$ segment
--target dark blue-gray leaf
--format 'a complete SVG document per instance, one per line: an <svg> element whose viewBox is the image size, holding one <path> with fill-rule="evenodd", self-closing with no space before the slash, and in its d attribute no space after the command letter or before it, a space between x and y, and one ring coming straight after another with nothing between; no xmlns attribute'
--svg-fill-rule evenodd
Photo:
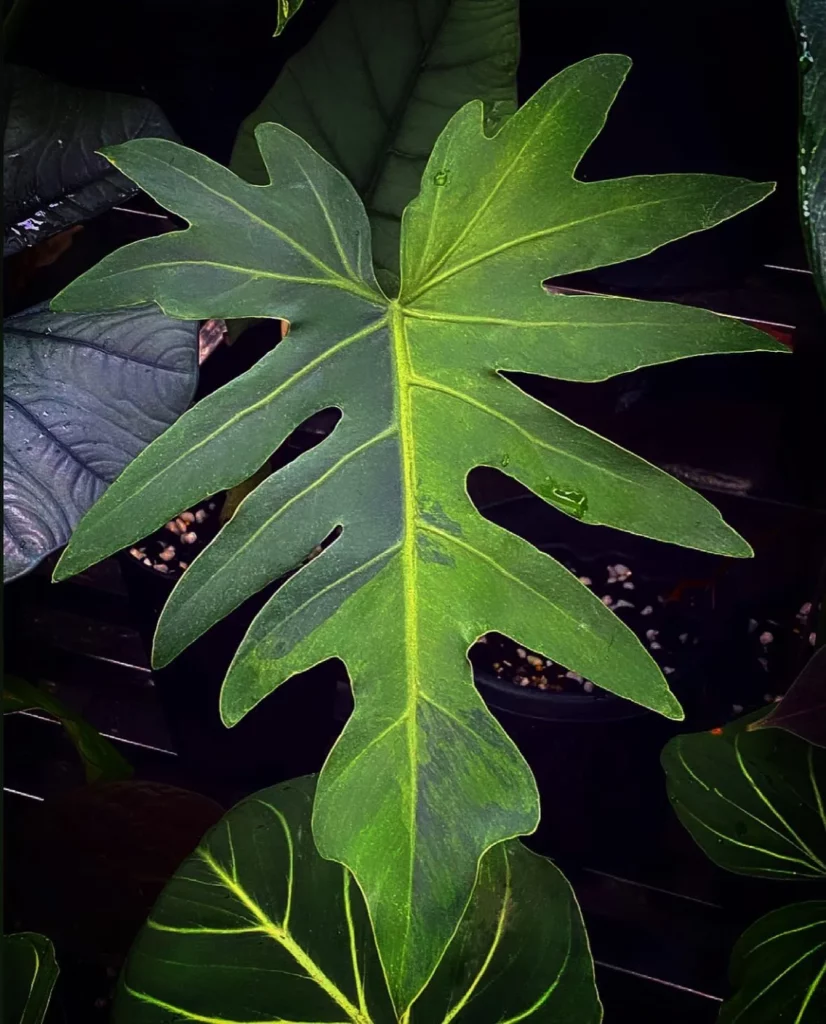
<svg viewBox="0 0 826 1024"><path fill-rule="evenodd" d="M6 1024L41 1024L48 1008L53 988L59 974L52 942L44 936L36 933L26 932L3 936L3 1019Z"/></svg>
<svg viewBox="0 0 826 1024"><path fill-rule="evenodd" d="M66 86L28 68L8 67L4 81L8 105L3 139L4 257L12 254L101 213L139 191L137 187L96 152L103 147L140 137L177 138L161 109L151 100Z"/></svg>
<svg viewBox="0 0 826 1024"><path fill-rule="evenodd" d="M53 313L43 304L4 320L4 581L29 572L41 559L67 542L76 523L129 462L178 418L191 401L197 381L198 323L170 319L152 305L114 312L86 314Z"/></svg>

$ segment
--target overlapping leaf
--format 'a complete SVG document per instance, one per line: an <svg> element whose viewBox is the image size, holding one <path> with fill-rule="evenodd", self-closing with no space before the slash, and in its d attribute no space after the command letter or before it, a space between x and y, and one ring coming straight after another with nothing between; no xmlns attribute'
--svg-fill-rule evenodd
<svg viewBox="0 0 826 1024"><path fill-rule="evenodd" d="M314 779L304 778L262 791L237 806L209 833L167 886L130 954L114 1010L115 1024L160 1024L167 1021L325 1021L358 1024L390 1024L397 1021L382 973L363 899L347 870L317 855L310 826ZM467 911L431 982L404 1018L405 1024L506 1024L517 1020L597 1024L601 1016L584 928L573 894L558 869L513 840L487 853Z"/></svg>
<svg viewBox="0 0 826 1024"><path fill-rule="evenodd" d="M127 311L78 315L57 314L41 304L4 320L4 362L3 427L4 513L3 536L5 582L20 577L67 542L76 523L124 468L149 442L158 437L189 405L198 380L198 325L171 320L152 305Z"/></svg>
<svg viewBox="0 0 826 1024"><path fill-rule="evenodd" d="M481 517L469 501L464 482L474 465L500 466L564 513L672 542L742 557L751 551L706 501L658 470L526 396L498 371L521 370L587 381L688 355L783 348L752 329L703 311L617 299L547 295L540 284L548 276L639 256L676 237L711 226L761 199L771 188L735 179L698 175L635 178L583 184L572 176L629 68L627 58L604 55L574 66L547 83L493 138L485 135L482 103L470 103L448 123L425 170L421 194L404 215L401 252L402 292L392 301L379 290L371 267L369 220L351 185L304 142L281 126L261 125L255 132L271 184L253 187L205 158L167 142L135 142L108 155L117 166L192 227L119 250L58 296L59 308L111 307L153 300L176 317L270 316L291 320L289 337L250 371L198 405L127 469L80 526L56 573L65 577L141 537L196 500L248 478L302 419L327 406L342 409L339 425L324 442L260 484L181 580L165 610L156 637L155 664L164 664L244 599L295 566L338 526L341 534L276 593L255 620L233 663L222 694L222 715L230 725L290 676L334 655L346 662L355 691L355 711L321 775L313 825L321 854L348 865L364 891L396 1008L409 1006L430 976L471 894L480 856L495 843L536 827L536 789L526 766L473 687L466 651L480 634L498 629L613 691L675 718L682 714L653 661L629 630L556 561Z"/></svg>
<svg viewBox="0 0 826 1024"><path fill-rule="evenodd" d="M707 855L718 865L733 872L770 878L809 879L826 877L826 751L778 729L748 729L764 712L757 712L718 731L677 736L668 743L662 755L669 793L678 817Z"/></svg>
<svg viewBox="0 0 826 1024"><path fill-rule="evenodd" d="M49 1006L54 986L59 973L52 942L44 936L33 932L23 932L3 936L3 1018L6 1024L42 1024Z"/></svg>
<svg viewBox="0 0 826 1024"><path fill-rule="evenodd" d="M339 0L307 46L288 61L274 86L240 128L230 167L251 182L266 183L268 177L255 140L256 125L274 121L296 132L348 177L365 203L370 221L374 258L381 283L395 292L398 288L400 223L404 208L417 193L421 176L434 142L452 114L471 99L485 100L489 117L501 121L516 110L516 70L518 55L518 0Z"/></svg>
<svg viewBox="0 0 826 1024"><path fill-rule="evenodd" d="M735 945L730 966L731 981L737 992L721 1008L717 1024L777 1024L783 1020L800 1024L819 1024L826 1016L826 901L809 901L783 907L764 916L746 930Z"/></svg>

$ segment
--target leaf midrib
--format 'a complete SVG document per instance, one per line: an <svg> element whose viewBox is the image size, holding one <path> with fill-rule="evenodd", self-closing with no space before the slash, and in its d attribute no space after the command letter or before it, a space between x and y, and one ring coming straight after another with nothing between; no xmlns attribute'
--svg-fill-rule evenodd
<svg viewBox="0 0 826 1024"><path fill-rule="evenodd" d="M408 884L406 895L408 906L401 943L402 953L398 973L404 977L410 952L409 934L412 920L410 909L413 899L416 823L418 806L417 705L421 690L419 675L416 533L417 510L414 439L412 423L411 392L413 375L403 309L394 300L390 305L390 331L394 370L396 378L396 406L402 486L402 541L401 545L403 601L403 626L406 693L406 735L410 775Z"/></svg>

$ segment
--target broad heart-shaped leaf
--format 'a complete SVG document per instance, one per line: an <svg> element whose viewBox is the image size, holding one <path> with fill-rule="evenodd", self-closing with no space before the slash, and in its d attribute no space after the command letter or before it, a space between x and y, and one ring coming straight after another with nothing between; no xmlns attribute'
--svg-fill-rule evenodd
<svg viewBox="0 0 826 1024"><path fill-rule="evenodd" d="M737 993L722 1005L717 1024L779 1024L787 1021L791 1024L820 1024L826 1017L826 901L808 901L790 905L771 912L750 926L739 939L734 949L730 966L730 979Z"/></svg>
<svg viewBox="0 0 826 1024"><path fill-rule="evenodd" d="M768 714L757 723L761 727L785 729L807 741L826 748L826 645L814 653L780 702L772 706Z"/></svg>
<svg viewBox="0 0 826 1024"><path fill-rule="evenodd" d="M799 132L800 151L798 160L799 188L802 218L810 262L822 300L826 305L826 78L823 73L826 66L826 0L787 0L794 28L798 38L801 106Z"/></svg>
<svg viewBox="0 0 826 1024"><path fill-rule="evenodd" d="M361 893L346 869L318 856L310 826L315 778L306 777L256 793L231 810L205 838L168 884L132 949L121 979L113 1017L114 1024L164 1024L168 1021L340 1022L344 1024L449 1024L513 1024L517 1021L598 1024L601 1016L586 935L577 904L566 880L551 862L530 852L517 841L501 844L485 854L468 908L429 985L402 1019L393 1011Z"/></svg>
<svg viewBox="0 0 826 1024"><path fill-rule="evenodd" d="M400 222L404 208L417 194L424 168L436 139L452 115L469 100L480 99L487 104L489 117L501 121L516 110L516 72L519 45L517 0L339 0L307 46L287 62L273 87L240 128L230 163L232 170L253 183L266 183L268 177L255 140L255 128L263 122L276 122L292 130L348 177L365 203L370 221L374 259L380 283L391 294L398 292Z"/></svg>
<svg viewBox="0 0 826 1024"><path fill-rule="evenodd" d="M4 577L7 582L30 571L47 555L66 543L76 523L124 468L149 442L163 432L189 405L198 379L198 324L172 320L150 305L127 311L82 315L54 313L44 303L4 320Z"/></svg>
<svg viewBox="0 0 826 1024"><path fill-rule="evenodd" d="M30 69L10 66L3 86L9 91L3 146L4 257L91 218L138 192L136 186L97 153L100 148L138 137L177 138L162 111L151 100L66 86Z"/></svg>
<svg viewBox="0 0 826 1024"><path fill-rule="evenodd" d="M670 799L680 820L708 856L722 868L741 874L780 879L809 879L826 877L826 751L778 729L750 729L766 712L762 710L718 730L675 737L665 747L662 756Z"/></svg>
<svg viewBox="0 0 826 1024"><path fill-rule="evenodd" d="M48 713L61 722L84 764L87 782L123 780L132 776L133 769L112 744L81 716L64 705L49 693L18 677L4 674L2 688L2 713L6 714L38 708Z"/></svg>
<svg viewBox="0 0 826 1024"><path fill-rule="evenodd" d="M3 936L3 1024L42 1024L49 1006L53 989L59 973L52 942L44 936L33 932L23 932Z"/></svg>
<svg viewBox="0 0 826 1024"><path fill-rule="evenodd" d="M477 514L465 488L474 465L500 466L566 514L661 539L737 556L751 551L706 501L670 477L526 396L497 371L514 369L592 381L646 364L710 352L783 348L758 332L704 311L616 299L549 295L540 288L543 276L634 256L732 215L770 191L737 179L690 175L592 183L574 182L574 166L598 131L629 66L627 58L604 55L576 65L549 82L492 138L484 137L482 103L464 108L446 127L426 172L423 196L405 214L402 247L407 287L392 301L377 288L371 265L368 218L351 185L297 136L280 126L260 125L256 134L272 183L253 187L198 154L160 140L129 143L108 156L157 200L189 221L191 228L122 248L67 288L55 304L72 309L153 301L180 317L270 316L292 321L288 337L249 371L198 405L131 465L84 520L55 572L62 579L143 536L196 499L249 478L300 421L325 407L341 408L342 416L329 438L261 483L179 582L163 614L156 639L155 664L164 664L243 600L297 565L338 526L341 534L276 593L252 624L223 686L222 715L231 725L291 675L334 655L345 660L355 692L355 710L321 775L313 825L321 854L349 866L365 894L397 1009L409 1005L426 982L462 914L484 850L537 825L537 793L529 770L474 688L466 651L481 634L497 629L607 688L674 718L682 713L654 662L629 630L557 562ZM414 269L418 251L425 266L440 260L431 283Z"/></svg>

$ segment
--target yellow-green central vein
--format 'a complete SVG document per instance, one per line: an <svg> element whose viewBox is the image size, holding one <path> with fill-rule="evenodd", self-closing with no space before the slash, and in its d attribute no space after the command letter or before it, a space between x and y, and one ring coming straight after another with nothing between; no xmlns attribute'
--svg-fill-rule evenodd
<svg viewBox="0 0 826 1024"><path fill-rule="evenodd" d="M301 947L287 930L276 924L250 896L246 891L215 859L210 852L202 848L197 851L201 858L226 887L260 924L263 931L289 953L310 978L343 1010L354 1024L371 1024L370 1019L361 1012L321 969L318 965Z"/></svg>
<svg viewBox="0 0 826 1024"><path fill-rule="evenodd" d="M391 306L390 328L397 388L397 413L403 500L402 545L401 549L404 622L405 673L407 696L406 734L410 776L409 813L409 857L408 898L412 900L415 854L415 844L418 790L417 718L416 707L420 689L417 608L416 522L417 518L415 460L411 402L411 391L413 378L403 310L394 302ZM400 970L403 975L409 952L409 932L412 915L407 913Z"/></svg>

